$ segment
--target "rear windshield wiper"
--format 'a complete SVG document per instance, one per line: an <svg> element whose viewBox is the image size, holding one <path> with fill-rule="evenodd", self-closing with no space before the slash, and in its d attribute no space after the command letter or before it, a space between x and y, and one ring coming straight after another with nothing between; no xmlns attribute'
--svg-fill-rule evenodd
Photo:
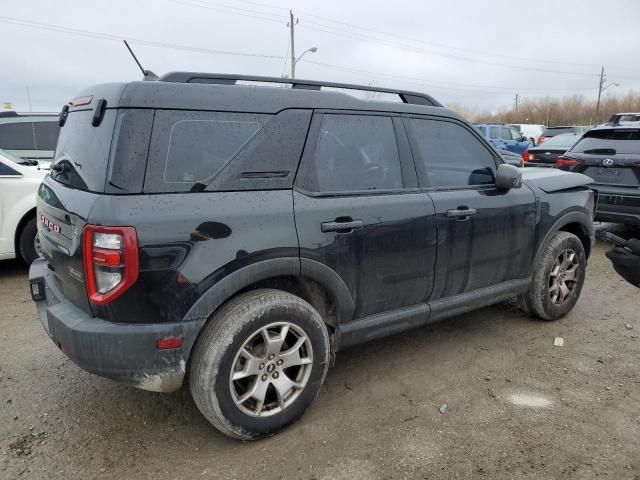
<svg viewBox="0 0 640 480"><path fill-rule="evenodd" d="M585 154L607 155L614 155L617 153L615 149L609 148L596 148L594 149L590 149L583 152Z"/></svg>

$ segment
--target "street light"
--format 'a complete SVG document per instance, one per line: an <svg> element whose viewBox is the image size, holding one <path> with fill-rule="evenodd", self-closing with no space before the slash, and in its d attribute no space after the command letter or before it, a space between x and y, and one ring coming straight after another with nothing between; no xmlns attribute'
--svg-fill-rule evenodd
<svg viewBox="0 0 640 480"><path fill-rule="evenodd" d="M308 49L301 54L297 59L293 59L291 67L291 70L292 78L295 78L295 67L296 65L305 54L309 52L313 53L317 52L318 48L314 46Z"/></svg>
<svg viewBox="0 0 640 480"><path fill-rule="evenodd" d="M604 75L604 68L603 68L600 79L598 96L596 109L595 122L596 126L598 123L598 119L600 106L601 96L604 91L608 88L614 86L619 87L620 84L613 82L606 85L603 83L606 78Z"/></svg>

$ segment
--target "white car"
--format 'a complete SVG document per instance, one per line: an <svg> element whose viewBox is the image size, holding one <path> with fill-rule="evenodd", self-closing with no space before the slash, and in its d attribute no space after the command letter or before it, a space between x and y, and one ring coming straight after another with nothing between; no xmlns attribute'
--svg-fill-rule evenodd
<svg viewBox="0 0 640 480"><path fill-rule="evenodd" d="M537 124L510 124L510 126L515 127L521 134L529 139L535 147L537 145L537 141L540 136L546 127L545 125Z"/></svg>
<svg viewBox="0 0 640 480"><path fill-rule="evenodd" d="M0 260L19 257L29 264L38 257L39 246L36 223L36 197L39 185L47 172L36 167L25 166L19 164L20 160L0 149Z"/></svg>

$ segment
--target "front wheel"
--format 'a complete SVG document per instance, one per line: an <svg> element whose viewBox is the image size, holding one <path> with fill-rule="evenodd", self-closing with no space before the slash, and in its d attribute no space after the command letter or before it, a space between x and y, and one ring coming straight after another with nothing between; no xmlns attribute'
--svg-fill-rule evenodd
<svg viewBox="0 0 640 480"><path fill-rule="evenodd" d="M316 397L323 382L328 368L330 344L326 328L318 312L305 301L291 294L276 290L257 290L242 294L228 302L211 318L194 347L189 378L192 395L197 406L210 423L223 433L232 437L245 440L258 438L272 434L298 419Z"/></svg>
<svg viewBox="0 0 640 480"><path fill-rule="evenodd" d="M572 310L579 298L584 282L586 270L586 255L582 243L578 237L568 232L560 231L555 234L545 247L534 273L530 289L527 293L519 297L519 301L525 312L544 320L555 320L564 316Z"/></svg>

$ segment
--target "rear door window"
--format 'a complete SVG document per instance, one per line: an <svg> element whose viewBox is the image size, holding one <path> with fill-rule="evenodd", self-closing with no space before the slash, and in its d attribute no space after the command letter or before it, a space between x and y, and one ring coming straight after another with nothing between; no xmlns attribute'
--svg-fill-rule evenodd
<svg viewBox="0 0 640 480"><path fill-rule="evenodd" d="M18 122L14 123L0 124L0 148L10 150L31 150L35 149L34 132L32 122Z"/></svg>
<svg viewBox="0 0 640 480"><path fill-rule="evenodd" d="M149 163L145 183L145 191L156 192L188 192L199 184L206 185L251 141L272 116L257 114L224 112L158 111L155 118L149 154Z"/></svg>
<svg viewBox="0 0 640 480"><path fill-rule="evenodd" d="M412 148L416 161L422 186L444 188L454 188L494 184L495 180L496 162L494 156L484 144L466 128L454 122L428 119L409 118L406 122L409 128L412 144Z"/></svg>
<svg viewBox="0 0 640 480"><path fill-rule="evenodd" d="M36 150L55 150L60 129L57 121L47 121L45 122L34 122L33 125L35 137Z"/></svg>
<svg viewBox="0 0 640 480"><path fill-rule="evenodd" d="M403 176L392 118L386 116L326 114L323 117L317 142L305 187L312 191L325 192L346 192L376 190L395 190L403 188Z"/></svg>

